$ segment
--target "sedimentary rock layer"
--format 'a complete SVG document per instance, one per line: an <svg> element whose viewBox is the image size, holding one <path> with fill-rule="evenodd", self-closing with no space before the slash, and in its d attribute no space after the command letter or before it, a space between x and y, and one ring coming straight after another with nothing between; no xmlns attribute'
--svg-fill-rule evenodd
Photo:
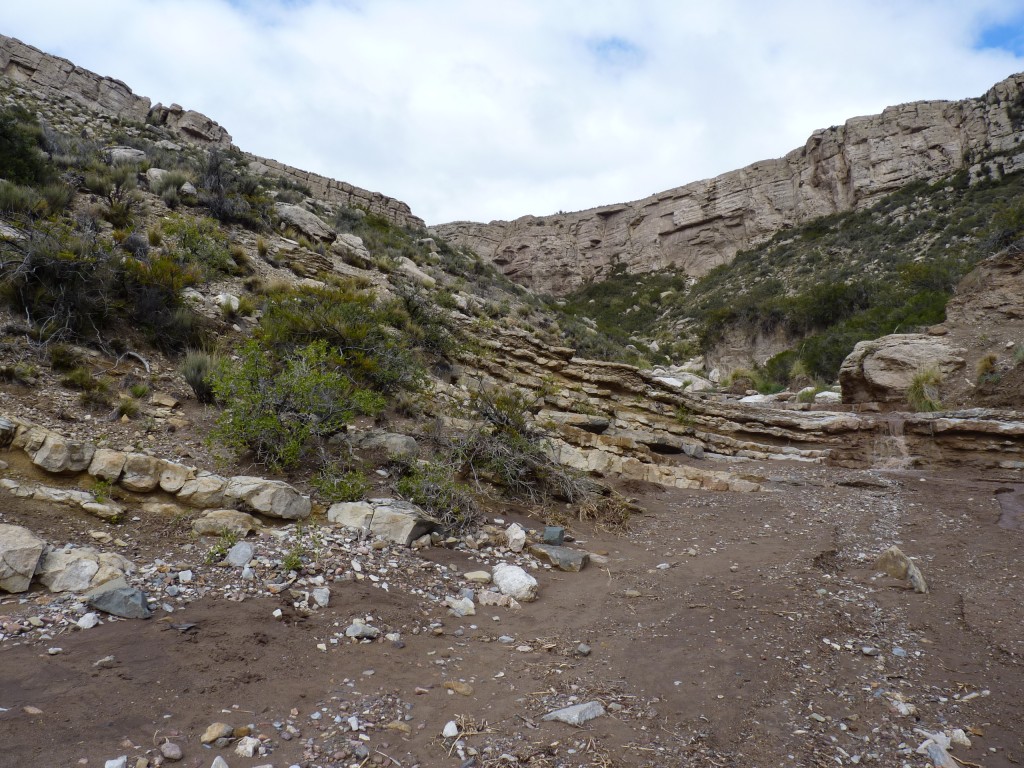
<svg viewBox="0 0 1024 768"><path fill-rule="evenodd" d="M804 145L779 159L767 160L706 180L695 182L637 201L566 214L484 223L454 222L432 228L439 235L491 259L513 280L539 291L563 295L588 280L604 278L615 264L623 264L631 272L645 272L673 266L697 276L733 259L736 253L781 230L823 215L860 208L910 182L937 179L988 160L995 172L1024 167L1021 139L1024 134L1024 74L1016 74L995 85L984 96L960 101L922 101L888 108L878 115L852 118L842 125L815 131Z"/></svg>

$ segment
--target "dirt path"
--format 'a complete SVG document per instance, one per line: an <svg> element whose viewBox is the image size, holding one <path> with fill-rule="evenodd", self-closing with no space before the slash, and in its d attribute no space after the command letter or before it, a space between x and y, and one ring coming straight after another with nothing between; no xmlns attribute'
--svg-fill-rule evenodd
<svg viewBox="0 0 1024 768"><path fill-rule="evenodd" d="M136 554L191 568L208 593L150 621L111 621L89 630L27 631L0 643L0 767L100 765L120 755L154 760L165 737L183 746L183 765L207 768L219 753L231 767L360 765L705 766L929 765L914 749L925 738L913 730L964 729L974 745L953 750L965 762L995 768L1024 763L1024 590L1019 567L1024 531L1001 528L996 489L1011 487L996 477L869 473L800 466L764 466L772 490L762 495L648 490L639 496L647 511L626 537L578 529L579 545L608 556L580 573L540 572L541 599L518 610L479 607L476 616L450 616L436 598L464 584L457 575L495 560L468 550L364 554L394 582L387 591L368 579L347 581L353 558L329 547L322 573L335 575L329 607L301 617L288 593L258 596L237 588L237 575L201 562L207 545L156 520L135 520L116 530ZM83 526L68 509L40 509L6 496L0 521L28 525L55 539L85 543ZM876 554L893 543L917 559L933 590L922 596L871 568ZM253 729L270 754L249 758L199 744L201 734L214 721ZM74 611L74 604L37 591L0 600L0 619L19 622L49 610ZM558 706L600 700L607 713L579 728L539 719ZM344 638L344 629L358 616L401 638L361 643ZM440 736L451 719L469 734L458 740ZM280 547L282 539L268 534L256 547Z"/></svg>

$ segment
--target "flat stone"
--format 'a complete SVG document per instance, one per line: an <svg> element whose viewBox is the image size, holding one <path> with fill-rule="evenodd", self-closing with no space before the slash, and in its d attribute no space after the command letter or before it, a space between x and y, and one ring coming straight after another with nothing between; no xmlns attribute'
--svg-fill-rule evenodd
<svg viewBox="0 0 1024 768"><path fill-rule="evenodd" d="M459 617L475 615L475 606L472 599L461 597L447 596L444 601L444 605L448 607Z"/></svg>
<svg viewBox="0 0 1024 768"><path fill-rule="evenodd" d="M544 544L535 544L530 546L530 552L540 559L545 560L555 566L560 570L570 572L579 572L589 561L590 556L588 552L567 547Z"/></svg>
<svg viewBox="0 0 1024 768"><path fill-rule="evenodd" d="M90 597L88 602L91 607L122 618L147 619L151 615L145 595L142 591L134 588L126 588L112 589Z"/></svg>
<svg viewBox="0 0 1024 768"><path fill-rule="evenodd" d="M173 742L167 741L160 745L160 749L161 755L167 760L173 762L180 761L183 756L183 752L181 746Z"/></svg>
<svg viewBox="0 0 1024 768"><path fill-rule="evenodd" d="M606 713L604 708L598 701L591 701L555 710L544 715L540 718L545 721L560 721L575 726L580 726L589 721Z"/></svg>
<svg viewBox="0 0 1024 768"><path fill-rule="evenodd" d="M379 636L380 630L370 625L360 622L353 622L345 631L346 637L361 639L374 639Z"/></svg>
<svg viewBox="0 0 1024 768"><path fill-rule="evenodd" d="M472 571L464 574L464 579L473 583L482 584L489 584L492 580L491 574L486 571Z"/></svg>

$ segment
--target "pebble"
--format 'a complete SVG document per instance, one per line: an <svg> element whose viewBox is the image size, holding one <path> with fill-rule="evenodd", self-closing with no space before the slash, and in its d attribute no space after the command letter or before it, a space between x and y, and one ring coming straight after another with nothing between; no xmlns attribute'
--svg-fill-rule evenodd
<svg viewBox="0 0 1024 768"><path fill-rule="evenodd" d="M210 744L221 738L225 738L230 737L233 733L233 729L230 725L220 722L214 722L207 728L201 737L201 744Z"/></svg>
<svg viewBox="0 0 1024 768"><path fill-rule="evenodd" d="M455 721L448 721L445 725L442 731L442 736L446 738L456 738L459 734L459 730Z"/></svg>
<svg viewBox="0 0 1024 768"><path fill-rule="evenodd" d="M580 643L576 648L576 654L584 657L589 656L591 652L591 648L588 644L584 643Z"/></svg>
<svg viewBox="0 0 1024 768"><path fill-rule="evenodd" d="M542 716L541 720L548 721L554 720L577 726L581 725L595 718L605 714L605 708L597 700L579 704L552 711Z"/></svg>
<svg viewBox="0 0 1024 768"><path fill-rule="evenodd" d="M892 649L892 653L894 656L902 658L907 657L907 651L897 646Z"/></svg>
<svg viewBox="0 0 1024 768"><path fill-rule="evenodd" d="M880 654L880 650L872 646L862 646L861 651L863 655L871 657L877 656Z"/></svg>
<svg viewBox="0 0 1024 768"><path fill-rule="evenodd" d="M104 768L126 768L127 764L127 757L128 756L124 755L117 758L105 761Z"/></svg>
<svg viewBox="0 0 1024 768"><path fill-rule="evenodd" d="M100 621L98 614L94 612L88 612L81 617L76 623L79 628L84 630L94 628Z"/></svg>

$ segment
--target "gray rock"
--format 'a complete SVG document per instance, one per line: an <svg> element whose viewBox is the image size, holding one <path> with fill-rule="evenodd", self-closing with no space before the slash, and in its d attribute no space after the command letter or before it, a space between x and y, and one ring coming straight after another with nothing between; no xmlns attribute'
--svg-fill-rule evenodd
<svg viewBox="0 0 1024 768"><path fill-rule="evenodd" d="M27 529L20 526L0 524L0 590L12 593L19 593L27 590L47 543Z"/></svg>
<svg viewBox="0 0 1024 768"><path fill-rule="evenodd" d="M395 433L382 432L369 434L360 438L357 443L360 448L385 451L389 456L403 458L415 458L419 452L419 447L414 437Z"/></svg>
<svg viewBox="0 0 1024 768"><path fill-rule="evenodd" d="M327 607L330 599L330 589L327 587L320 587L312 589L311 593L312 599L319 607Z"/></svg>
<svg viewBox="0 0 1024 768"><path fill-rule="evenodd" d="M33 463L50 473L79 472L88 468L92 460L95 449L92 444L76 441L70 441L57 433L51 432L46 432L41 443L32 452L27 445L25 451L31 453Z"/></svg>
<svg viewBox="0 0 1024 768"><path fill-rule="evenodd" d="M556 710L543 715L541 719L545 721L558 721L576 726L580 726L589 721L606 713L604 708L598 701L591 701Z"/></svg>
<svg viewBox="0 0 1024 768"><path fill-rule="evenodd" d="M283 203L275 203L275 210L282 222L294 228L311 239L329 242L333 242L336 238L336 233L317 216L301 206Z"/></svg>
<svg viewBox="0 0 1024 768"><path fill-rule="evenodd" d="M529 551L540 559L545 560L556 566L560 570L570 572L579 572L589 561L589 553L572 548L545 544L533 544Z"/></svg>
<svg viewBox="0 0 1024 768"><path fill-rule="evenodd" d="M39 565L39 580L52 592L84 592L89 588L100 567L96 551L87 548L49 550Z"/></svg>
<svg viewBox="0 0 1024 768"><path fill-rule="evenodd" d="M108 149L105 154L111 164L132 163L142 163L147 157L144 151L130 147L124 146L116 146Z"/></svg>
<svg viewBox="0 0 1024 768"><path fill-rule="evenodd" d="M240 567L247 565L252 560L253 554L253 550L252 545L244 541L234 544L228 551L224 559L224 563L229 566Z"/></svg>
<svg viewBox="0 0 1024 768"><path fill-rule="evenodd" d="M183 183L179 189L180 194L184 195L193 196L197 194L197 189L191 182L187 182Z"/></svg>
<svg viewBox="0 0 1024 768"><path fill-rule="evenodd" d="M148 605L145 593L135 588L128 587L109 590L90 597L88 603L92 607L118 617L144 619L149 618L151 614Z"/></svg>

